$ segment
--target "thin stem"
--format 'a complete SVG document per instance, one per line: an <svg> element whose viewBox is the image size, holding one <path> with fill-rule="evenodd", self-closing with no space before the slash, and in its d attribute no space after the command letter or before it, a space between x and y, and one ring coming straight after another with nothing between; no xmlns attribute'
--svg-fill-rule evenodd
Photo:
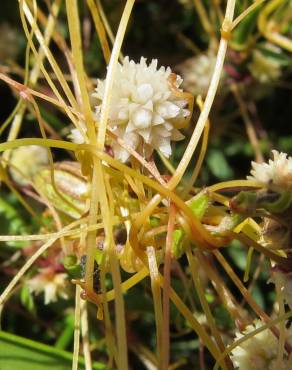
<svg viewBox="0 0 292 370"><path fill-rule="evenodd" d="M213 336L220 351L224 351L225 347L220 335L219 331L217 330L215 321L212 315L210 308L206 299L205 294L199 275L199 266L198 259L192 253L190 247L187 247L186 253L192 276L192 279L202 307L207 319L208 324L210 327ZM229 358L224 365L224 369L228 368L228 369L232 368L232 364Z"/></svg>
<svg viewBox="0 0 292 370"><path fill-rule="evenodd" d="M169 328L169 295L171 283L170 272L171 268L172 254L173 234L176 214L176 210L172 204L170 204L169 215L165 248L163 277L164 275L163 288L163 320L162 343L162 369L167 370L169 365L169 349L170 345Z"/></svg>
<svg viewBox="0 0 292 370"><path fill-rule="evenodd" d="M108 68L107 73L105 84L104 95L101 108L101 113L98 130L97 145L97 150L103 150L105 139L106 130L108 117L109 117L110 105L110 101L112 93L113 86L115 74L116 69L118 64L118 60L123 40L125 35L126 29L131 13L135 0L128 0L124 9L123 15L122 15L118 30L113 48Z"/></svg>
<svg viewBox="0 0 292 370"><path fill-rule="evenodd" d="M158 370L162 370L163 336L163 324L164 320L162 308L161 291L159 281L159 275L154 247L150 246L145 249L148 257L150 280L151 278L151 286L153 298L156 328L156 342L158 365Z"/></svg>
<svg viewBox="0 0 292 370"><path fill-rule="evenodd" d="M88 131L88 135L90 143L95 144L96 136L94 122L90 104L88 92L86 87L86 83L83 62L82 45L80 33L80 27L79 16L78 11L77 0L66 0L67 20L68 18L69 31L72 49L74 63L75 63L76 70L80 91L80 95L82 103L83 112Z"/></svg>
<svg viewBox="0 0 292 370"><path fill-rule="evenodd" d="M99 10L94 0L87 0L87 3L92 15L97 33L99 37L100 42L106 64L110 63L109 62L111 53L109 45L107 39L105 30L101 17L99 13Z"/></svg>
<svg viewBox="0 0 292 370"><path fill-rule="evenodd" d="M238 339L228 346L225 351L221 354L217 360L213 370L218 370L220 365L224 359L232 350L246 341L251 338L265 330L270 329L271 331L273 327L277 324L281 322L285 322L286 320L292 316L292 311L289 311L283 315L273 320L271 320L267 323L247 334Z"/></svg>
<svg viewBox="0 0 292 370"><path fill-rule="evenodd" d="M23 276L29 269L40 256L49 248L53 245L58 238L60 236L56 236L56 237L50 239L34 253L22 267L14 277L2 293L0 297L0 307L5 302L10 293ZM63 228L62 232L69 230L74 227L75 227L76 223L77 222L74 222L69 225Z"/></svg>
<svg viewBox="0 0 292 370"><path fill-rule="evenodd" d="M79 351L80 343L80 327L81 307L81 300L80 296L81 290L80 286L76 285L75 298L75 308L74 329L74 346L73 353L72 370L78 370Z"/></svg>
<svg viewBox="0 0 292 370"><path fill-rule="evenodd" d="M231 84L231 90L233 93L237 102L244 122L248 138L254 151L255 155L256 162L263 162L264 160L263 154L262 154L258 139L252 122L249 116L248 110L242 98L239 90L236 84L232 83L234 84Z"/></svg>
<svg viewBox="0 0 292 370"><path fill-rule="evenodd" d="M88 319L87 302L86 300L82 300L81 305L81 327L82 339L83 349L85 364L85 370L92 370L92 364L90 348L89 327Z"/></svg>
<svg viewBox="0 0 292 370"><path fill-rule="evenodd" d="M223 67L224 62L227 49L228 41L222 33L213 74L204 104L203 108L200 115L192 135L188 146L177 168L175 173L172 178L168 184L169 189L174 189L180 181L191 159L196 148L205 126L218 88L221 74ZM222 30L228 34L230 27L233 17L235 4L235 0L228 0L226 9L225 18L222 25Z"/></svg>

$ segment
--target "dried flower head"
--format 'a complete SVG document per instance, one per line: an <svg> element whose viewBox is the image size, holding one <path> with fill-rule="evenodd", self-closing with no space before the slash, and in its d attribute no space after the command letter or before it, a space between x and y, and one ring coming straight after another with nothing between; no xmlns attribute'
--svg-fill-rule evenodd
<svg viewBox="0 0 292 370"><path fill-rule="evenodd" d="M270 370L274 369L275 361L277 359L278 347L278 342L276 338L271 331L268 329L263 331L248 339L232 350L232 355L231 357L234 364L238 369L243 370ZM261 321L257 320L253 325L248 325L243 333L236 333L236 339L240 339L245 335L250 333L263 325Z"/></svg>
<svg viewBox="0 0 292 370"><path fill-rule="evenodd" d="M251 176L246 177L251 180L255 180L263 184L268 187L270 187L274 190L281 191L292 190L292 157L287 157L287 154L282 152L280 153L276 150L272 151L274 159L272 160L270 159L268 163L258 163L252 162Z"/></svg>
<svg viewBox="0 0 292 370"><path fill-rule="evenodd" d="M44 292L44 303L48 304L57 300L57 296L62 298L67 299L68 297L66 289L66 285L67 273L57 273L54 269L50 267L39 269L39 273L29 280L27 282L30 292L31 292L37 295Z"/></svg>
<svg viewBox="0 0 292 370"><path fill-rule="evenodd" d="M49 163L48 150L47 148L35 145L30 145L28 146L22 146L13 150L11 154L9 171L14 181L20 185L25 186L29 184L29 180L43 167Z"/></svg>
<svg viewBox="0 0 292 370"><path fill-rule="evenodd" d="M182 80L179 76L172 74L171 69L163 67L157 68L157 60L152 60L148 66L146 60L143 56L138 64L126 57L123 62L123 64L119 64L116 73L110 105L109 120L109 129L120 138L128 145L139 152L145 157L149 157L155 148L168 158L171 154L171 140L177 141L184 138L177 128L181 126L190 114L189 110L185 109L187 102L181 95L179 90ZM101 104L104 97L105 81L98 80L95 96L99 102L96 108L97 120L100 116ZM113 149L115 157L125 163L129 157L129 153L117 143L113 142Z"/></svg>

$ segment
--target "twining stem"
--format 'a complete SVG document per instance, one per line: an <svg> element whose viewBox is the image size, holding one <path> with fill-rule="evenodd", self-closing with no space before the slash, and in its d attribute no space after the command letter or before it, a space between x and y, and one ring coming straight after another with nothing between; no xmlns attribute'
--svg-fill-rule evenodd
<svg viewBox="0 0 292 370"><path fill-rule="evenodd" d="M244 122L247 134L248 137L255 154L255 158L256 162L262 162L265 160L264 159L259 143L256 133L255 129L251 120L246 106L242 98L239 90L236 84L232 83L234 84L231 84L231 91L232 91L237 102Z"/></svg>
<svg viewBox="0 0 292 370"><path fill-rule="evenodd" d="M157 356L158 370L162 370L162 359L163 337L163 314L162 309L161 290L159 282L159 273L156 259L155 250L153 246L148 246L146 250L149 266L149 273L151 280L151 286L153 298L156 328L156 340Z"/></svg>
<svg viewBox="0 0 292 370"><path fill-rule="evenodd" d="M201 0L193 0L195 8L198 13L200 21L204 29L209 36L212 41L216 40L216 35L213 28L208 16L208 15Z"/></svg>
<svg viewBox="0 0 292 370"><path fill-rule="evenodd" d="M115 311L116 315L117 335L118 348L117 365L120 370L128 370L127 347L126 328L123 298L121 288L121 279L118 261L116 259L112 226L112 219L110 210L101 158L93 156L92 161L93 168L92 171L92 190L90 202L89 219L89 225L97 223L96 222L99 201L102 218L104 223L105 238L104 245L104 252L103 260L108 257L111 268L113 284L116 294L115 301L116 299ZM98 127L97 139L88 132L89 140L98 151L103 151L105 142L108 117L109 117L110 103L115 73L117 66L121 47L127 26L134 3L134 0L128 0L125 6L116 37L111 56L106 77L104 97L101 108L101 114ZM96 239L96 233L92 232L88 234L87 243L86 282L86 289L89 293L93 292L92 282L93 278L93 270L95 257ZM67 0L68 5L74 0ZM75 0L74 4L77 10L77 5Z"/></svg>
<svg viewBox="0 0 292 370"><path fill-rule="evenodd" d="M285 321L281 321L279 325L279 330L280 332L278 344L278 353L277 358L276 367L280 369L281 368L281 364L283 360L284 354L284 349L286 333L286 325ZM278 315L281 316L285 314L285 309L282 290L282 285L279 278L276 273L273 275L275 283L277 300L279 307L279 311Z"/></svg>
<svg viewBox="0 0 292 370"><path fill-rule="evenodd" d="M44 41L47 46L49 45L53 32L54 32L55 22L59 12L61 0L56 0L51 7L52 11L49 16L48 19L44 35ZM26 106L24 102L25 101L21 101L17 112L13 120L10 131L8 136L7 141L10 141L16 139L18 135L23 119L26 110ZM27 81L30 86L34 86L37 82L39 77L40 71L40 65L43 61L45 57L44 49L40 47L38 52L38 56L35 61L34 65L29 75L28 81ZM10 155L10 151L8 151L3 154L3 157L8 161Z"/></svg>
<svg viewBox="0 0 292 370"><path fill-rule="evenodd" d="M26 17L29 23L34 30L37 39L39 43L43 48L45 55L49 62L57 77L59 82L63 89L71 105L78 111L78 105L61 70L51 52L45 43L44 37L41 32L33 17L29 8L24 0L20 0L20 13L26 35L29 42L32 50L37 57L38 54L36 49L33 44L32 39L29 34L26 23L25 18ZM64 101L57 89L55 85L52 81L41 60L39 64L41 69L41 70L53 91L60 101Z"/></svg>
<svg viewBox="0 0 292 370"><path fill-rule="evenodd" d="M94 22L95 27L98 35L103 53L106 63L107 64L109 63L111 51L108 43L104 26L101 17L99 13L99 10L94 0L87 0L87 3L92 15Z"/></svg>
<svg viewBox="0 0 292 370"><path fill-rule="evenodd" d="M264 322L269 323L271 319L270 318L261 308L254 300L239 278L238 278L231 267L220 252L217 250L212 252L225 270L233 282L237 287L246 301L254 311ZM276 337L279 338L279 331L276 327L272 326L271 330ZM292 349L289 343L287 341L285 344L285 348L288 354L290 353Z"/></svg>
<svg viewBox="0 0 292 370"><path fill-rule="evenodd" d="M85 119L89 141L93 145L95 145L96 137L95 127L90 104L84 76L84 70L81 38L80 31L80 26L77 2L76 0L66 0L67 17L68 21L71 44L73 56L73 60L75 64L80 92L80 98L82 102L82 108ZM86 252L87 257L86 264L85 279L87 290L92 293L93 289L93 276L95 252L96 234L96 230L93 230L88 233ZM97 181L99 180L98 171L98 159L94 159L93 162L91 195L89 217L89 225L96 223L98 208L98 202Z"/></svg>
<svg viewBox="0 0 292 370"><path fill-rule="evenodd" d="M243 19L255 9L266 0L257 0L252 4L238 16L237 17L232 23L231 27L232 31Z"/></svg>
<svg viewBox="0 0 292 370"><path fill-rule="evenodd" d="M189 246L186 251L187 258L189 263L193 281L195 287L202 307L207 319L208 324L210 327L213 336L218 347L220 351L224 351L225 347L219 332L216 326L216 324L205 296L205 294L199 275L199 262L196 256L193 255ZM224 368L232 369L232 364L229 358L224 365ZM200 254L199 252L196 254Z"/></svg>
<svg viewBox="0 0 292 370"><path fill-rule="evenodd" d="M198 257L199 262L206 274L210 280L214 288L217 292L218 296L223 304L229 312L232 317L238 322L242 324L247 324L245 317L246 313L240 306L239 302L237 302L235 298L227 287L219 273L214 267L212 261L209 261L205 255L201 253L196 253L197 259Z"/></svg>
<svg viewBox="0 0 292 370"><path fill-rule="evenodd" d="M200 153L192 174L190 178L184 187L183 194L186 195L188 194L195 182L196 181L201 169L204 160L208 145L208 139L209 135L210 125L209 119L208 119L205 126L203 134L202 143ZM198 101L201 110L203 106L203 104L200 98Z"/></svg>
<svg viewBox="0 0 292 370"><path fill-rule="evenodd" d="M81 303L81 329L82 339L83 349L85 364L85 370L92 370L92 362L90 348L89 326L88 317L87 302L88 301L84 300Z"/></svg>
<svg viewBox="0 0 292 370"><path fill-rule="evenodd" d="M80 95L82 103L82 109L84 116L88 132L89 141L94 145L96 137L94 122L91 108L89 99L89 95L86 87L86 83L84 69L83 60L82 45L80 31L80 26L78 10L77 1L75 0L66 0L66 5L68 24L72 50L77 76L78 81L80 90Z"/></svg>
<svg viewBox="0 0 292 370"><path fill-rule="evenodd" d="M105 216L104 223L104 228L106 237L105 239L103 261L109 260L111 270L113 285L115 292L115 320L118 349L118 368L122 370L128 370L128 357L127 340L126 325L125 310L122 289L122 285L119 262L117 257L115 243L113 236L113 221L115 205L109 177L107 175L104 177L105 183L105 188L99 190L101 191L100 200L101 214Z"/></svg>
<svg viewBox="0 0 292 370"><path fill-rule="evenodd" d="M163 320L162 343L162 370L167 370L169 365L169 349L170 345L169 328L169 295L171 283L170 272L171 268L172 254L173 234L176 214L176 210L172 203L170 205L169 212L169 216L166 239L164 259L164 265L163 274L164 278L163 285Z"/></svg>
<svg viewBox="0 0 292 370"><path fill-rule="evenodd" d="M128 0L125 7L120 23L113 48L107 72L105 83L104 97L102 103L101 109L101 113L98 130L97 145L97 150L103 150L105 139L106 133L107 121L109 116L111 95L114 81L115 73L118 63L119 56L123 40L125 35L126 29L130 16L135 0Z"/></svg>
<svg viewBox="0 0 292 370"><path fill-rule="evenodd" d="M115 38L110 25L106 16L102 5L100 0L98 0L96 1L97 5L100 15L101 18L108 36L110 41L111 41L112 45L114 44L115 40Z"/></svg>
<svg viewBox="0 0 292 370"><path fill-rule="evenodd" d="M221 74L226 54L228 42L228 36L230 36L230 28L232 23L235 4L235 0L228 0L226 8L225 17L223 22L221 31L222 35L220 41L214 70L203 108L201 112L187 148L174 174L168 183L167 186L171 191L179 184L192 158L204 129L216 94L219 84ZM139 227L144 223L147 218L144 214L150 213L150 209L154 210L156 206L160 203L162 199L160 195L155 195L152 200L135 221L136 226Z"/></svg>
<svg viewBox="0 0 292 370"><path fill-rule="evenodd" d="M63 230L58 233L56 233L56 236L50 239L35 252L27 261L13 278L5 289L2 293L0 297L0 306L4 304L10 293L14 288L19 281L23 276L40 256L49 248L53 245L58 238L62 236L62 233L67 231L75 227L79 222L79 220L74 222L73 222L65 227L64 226Z"/></svg>
<svg viewBox="0 0 292 370"><path fill-rule="evenodd" d="M175 173L168 184L169 189L174 189L180 181L191 159L196 148L205 126L217 91L224 62L227 49L228 41L224 34L229 32L233 17L235 4L235 0L228 0L226 9L225 16L222 26L222 36L219 45L216 62L210 84L204 104L204 105L194 130L187 148L177 168Z"/></svg>
<svg viewBox="0 0 292 370"><path fill-rule="evenodd" d="M258 19L258 27L260 31L268 40L277 45L291 52L292 52L292 41L288 37L284 36L273 30L273 26L274 22L271 21L271 24L269 24L268 19L271 13L277 9L283 4L285 0L273 0L268 3L260 13Z"/></svg>
<svg viewBox="0 0 292 370"><path fill-rule="evenodd" d="M76 285L75 298L75 307L74 328L74 342L73 355L72 366L72 370L78 370L79 349L80 345L80 334L81 304L81 299L80 297L81 289L79 285Z"/></svg>
<svg viewBox="0 0 292 370"><path fill-rule="evenodd" d="M193 329L198 335L204 343L214 358L218 358L220 353L217 347L210 338L208 334L202 325L198 321L193 314L183 302L173 289L170 286L170 290L169 294L170 298L179 311L189 323ZM129 238L132 247L134 251L143 263L146 268L149 269L147 258L144 251L140 247L137 238L132 237L138 232L132 228L130 232L130 236ZM163 286L163 278L159 273L159 283L162 288Z"/></svg>

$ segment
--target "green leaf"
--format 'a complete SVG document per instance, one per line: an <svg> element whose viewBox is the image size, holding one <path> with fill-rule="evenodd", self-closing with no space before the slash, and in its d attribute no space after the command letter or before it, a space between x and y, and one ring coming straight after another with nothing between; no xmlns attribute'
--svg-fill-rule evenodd
<svg viewBox="0 0 292 370"><path fill-rule="evenodd" d="M70 344L73 340L74 332L74 316L73 314L69 314L65 319L64 328L60 335L59 336L55 344L55 347L59 349L66 349Z"/></svg>
<svg viewBox="0 0 292 370"><path fill-rule="evenodd" d="M160 220L159 218L154 216L150 216L149 221L151 226L153 227L157 227L159 226L161 221Z"/></svg>
<svg viewBox="0 0 292 370"><path fill-rule="evenodd" d="M206 194L202 194L198 196L196 196L192 199L188 205L189 205L189 207L197 218L200 219L203 217L207 208L209 203L209 199L207 195Z"/></svg>
<svg viewBox="0 0 292 370"><path fill-rule="evenodd" d="M247 255L245 249L242 248L241 243L236 240L233 240L230 245L230 248L227 249L227 251L232 260L236 267L243 271L245 270L246 266L246 259Z"/></svg>
<svg viewBox="0 0 292 370"><path fill-rule="evenodd" d="M181 229L177 229L173 232L172 251L172 252L175 258L177 259L181 257L184 252L183 243L183 239L185 234L183 230Z"/></svg>
<svg viewBox="0 0 292 370"><path fill-rule="evenodd" d="M233 175L233 171L231 167L229 165L226 159L221 150L215 149L211 149L206 159L207 164L212 174L221 180L226 180L231 179Z"/></svg>
<svg viewBox="0 0 292 370"><path fill-rule="evenodd" d="M68 352L21 337L6 332L0 331L0 369L3 370L50 370L71 370L72 366L72 354ZM100 370L105 369L105 365L100 363L94 363L93 368L95 370ZM78 370L84 370L85 368L83 358L80 358Z"/></svg>
<svg viewBox="0 0 292 370"><path fill-rule="evenodd" d="M20 299L22 304L29 312L34 313L36 312L34 301L33 297L27 285L26 284L22 286L20 293Z"/></svg>
<svg viewBox="0 0 292 370"><path fill-rule="evenodd" d="M264 297L263 292L260 288L258 284L255 284L252 290L251 294L254 299L261 308L263 309L267 308L265 306L265 301Z"/></svg>
<svg viewBox="0 0 292 370"><path fill-rule="evenodd" d="M23 219L21 214L19 213L15 203L16 200L14 196L7 196L7 194L3 194L1 191L0 196L0 232L4 234L26 234L27 226ZM20 248L26 245L28 243L17 241L10 241L5 244L12 247Z"/></svg>
<svg viewBox="0 0 292 370"><path fill-rule="evenodd" d="M256 27L257 17L260 9L258 8L253 11L243 19L235 29L233 35L234 33L233 39L236 43L240 44L244 44L251 35L255 28Z"/></svg>
<svg viewBox="0 0 292 370"><path fill-rule="evenodd" d="M214 307L213 312L217 325L218 325L229 330L234 329L234 323L229 313L226 308L222 305L216 305L218 306Z"/></svg>

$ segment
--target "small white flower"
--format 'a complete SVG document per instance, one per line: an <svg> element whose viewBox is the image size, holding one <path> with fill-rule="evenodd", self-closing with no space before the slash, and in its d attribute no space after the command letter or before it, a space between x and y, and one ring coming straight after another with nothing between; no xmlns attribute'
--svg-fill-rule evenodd
<svg viewBox="0 0 292 370"><path fill-rule="evenodd" d="M44 292L44 303L48 304L57 300L57 296L62 298L67 299L68 297L66 289L66 285L67 273L56 273L51 267L46 268L40 269L40 273L36 275L31 279L27 281L28 286L30 291L31 292L37 295Z"/></svg>
<svg viewBox="0 0 292 370"><path fill-rule="evenodd" d="M172 72L170 68L161 67L157 70L157 60L152 60L148 66L145 58L141 58L140 63L136 63L127 57L123 60L123 65L119 64L116 73L110 105L109 120L109 128L114 133L128 145L139 152L144 156L149 157L155 149L160 151L168 158L171 154L171 140L177 141L184 138L177 128L181 126L190 114L189 110L185 109L187 102L179 93L179 87L183 80L177 75L172 87L170 81ZM96 107L97 120L100 115L101 103L104 97L105 81L98 80L96 92L93 96L99 100L99 104ZM129 159L130 154L116 142L113 142L113 149L115 157L125 163Z"/></svg>
<svg viewBox="0 0 292 370"><path fill-rule="evenodd" d="M68 134L69 139L73 142L77 144L83 144L84 142L84 138L80 131L76 128L72 129L71 130L71 131L69 135Z"/></svg>
<svg viewBox="0 0 292 370"><path fill-rule="evenodd" d="M277 359L278 347L278 340L269 329L263 331L248 339L244 342L232 350L232 354L231 358L235 366L240 370L264 370L273 369L274 360ZM254 330L261 327L263 324L258 320L252 325L248 325L243 333L236 333L236 339L240 339L245 335L250 333Z"/></svg>
<svg viewBox="0 0 292 370"><path fill-rule="evenodd" d="M272 151L274 159L272 160L270 159L268 163L258 163L252 162L251 176L246 177L250 180L255 180L269 187L269 186L274 188L279 191L292 190L292 157L287 157L287 154L282 152L280 153L276 150Z"/></svg>
<svg viewBox="0 0 292 370"><path fill-rule="evenodd" d="M22 146L18 148L12 150L10 160L10 164L9 171L14 181L20 185L25 186L29 184L29 180L38 172L41 167L45 166L49 163L48 150L47 148L35 145L30 145L28 146Z"/></svg>

